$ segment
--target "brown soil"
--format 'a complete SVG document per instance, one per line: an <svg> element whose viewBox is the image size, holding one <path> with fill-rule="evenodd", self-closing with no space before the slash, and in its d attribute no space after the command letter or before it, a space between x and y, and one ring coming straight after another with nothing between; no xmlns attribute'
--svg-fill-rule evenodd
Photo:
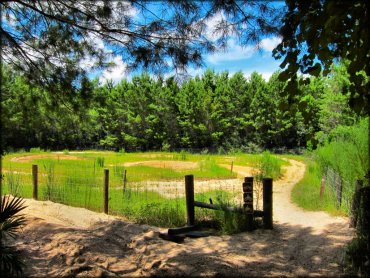
<svg viewBox="0 0 370 278"><path fill-rule="evenodd" d="M18 162L29 162L38 159L46 159L65 160L82 160L85 158L70 155L64 154L60 154L54 153L52 154L39 154L15 157L12 158L11 161Z"/></svg>
<svg viewBox="0 0 370 278"><path fill-rule="evenodd" d="M233 173L237 173L237 176L243 178L247 176L253 176L253 175L256 171L256 169L252 167L242 166L237 165L233 165L232 171ZM231 165L225 164L220 164L220 166L231 170Z"/></svg>
<svg viewBox="0 0 370 278"><path fill-rule="evenodd" d="M146 166L158 168L169 168L175 170L186 170L195 169L199 167L198 163L194 162L179 161L163 160L149 160L151 161L146 161L134 162L124 163L123 165L127 167L134 166Z"/></svg>
<svg viewBox="0 0 370 278"><path fill-rule="evenodd" d="M305 211L299 208L290 201L290 193L293 185L302 178L305 170L304 164L290 159L291 165L287 167L283 179L274 182L274 230L259 229L252 232L226 236L213 236L195 239L186 238L182 245L160 239L157 234L165 229L130 223L124 219L92 212L81 208L74 208L50 202L39 202L28 199L26 212L28 223L15 243L18 249L22 251L26 264L25 275L35 277L59 277L68 276L85 277L108 276L114 277L129 276L150 276L154 275L207 276L215 275L231 277L236 276L293 276L306 275L337 276L341 275L341 263L343 256L343 248L353 235L353 231L348 228L347 218L332 217L325 213ZM240 170L241 175L246 174Z"/></svg>

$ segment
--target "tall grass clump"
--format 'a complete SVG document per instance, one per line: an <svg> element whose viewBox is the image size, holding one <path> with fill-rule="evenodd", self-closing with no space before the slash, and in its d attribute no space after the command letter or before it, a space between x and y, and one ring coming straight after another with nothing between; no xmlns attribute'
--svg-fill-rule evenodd
<svg viewBox="0 0 370 278"><path fill-rule="evenodd" d="M368 119L364 119L353 126L339 126L330 133L328 141L318 148L314 153L315 157L319 164L322 174L325 176L329 169L330 169L339 175L343 186L342 196L345 201L343 204L345 212L349 213L352 196L354 192L354 188L357 180L363 180L369 167L368 152Z"/></svg>
<svg viewBox="0 0 370 278"><path fill-rule="evenodd" d="M103 168L104 166L105 158L103 157L97 157L96 159L96 163L99 167Z"/></svg>
<svg viewBox="0 0 370 278"><path fill-rule="evenodd" d="M317 211L326 211L334 215L340 215L344 213L336 208L335 202L333 198L334 193L330 187L325 187L324 195L320 199L320 189L322 178L320 167L318 163L312 158L307 156L305 159L306 168L305 173L303 179L298 182L293 189L291 195L293 201L301 207L308 210Z"/></svg>
<svg viewBox="0 0 370 278"><path fill-rule="evenodd" d="M173 156L175 160L179 160L186 161L188 158L189 153L184 150L181 150L181 152L177 153L176 152Z"/></svg>
<svg viewBox="0 0 370 278"><path fill-rule="evenodd" d="M38 153L42 152L41 148L37 147L33 147L35 148L30 148L30 153Z"/></svg>
<svg viewBox="0 0 370 278"><path fill-rule="evenodd" d="M280 159L273 155L268 151L264 151L261 155L259 162L257 167L259 172L258 175L260 179L265 178L271 178L275 179L280 177L282 173L281 169L282 163Z"/></svg>
<svg viewBox="0 0 370 278"><path fill-rule="evenodd" d="M11 195L15 196L19 196L20 194L20 187L21 189L20 180L20 174L13 171L11 171L5 174L6 182L6 183L8 187L8 191Z"/></svg>
<svg viewBox="0 0 370 278"><path fill-rule="evenodd" d="M279 178L282 174L281 165L282 167L283 162L275 156L268 151L264 151L260 156L256 164L256 173L254 173L255 179L254 193L256 200L256 205L255 209L257 210L261 209L262 193L263 195L262 184L263 178L271 178L275 179Z"/></svg>
<svg viewBox="0 0 370 278"><path fill-rule="evenodd" d="M339 172L342 178L353 181L356 179L362 179L365 175L369 165L368 156L368 119L364 119L354 126L339 126L330 133L329 140L322 146L317 149L315 153L320 164L323 169L326 167L330 167Z"/></svg>
<svg viewBox="0 0 370 278"><path fill-rule="evenodd" d="M184 225L186 221L184 215L185 217L185 209L179 207L173 204L173 202L153 202L151 203L146 203L142 204L135 219L138 223L142 223L154 225L162 227L179 227Z"/></svg>
<svg viewBox="0 0 370 278"><path fill-rule="evenodd" d="M43 166L45 171L46 178L44 192L44 198L47 200L53 200L54 196L55 186L56 188L55 177L55 163L53 160L49 160L49 161L44 162Z"/></svg>
<svg viewBox="0 0 370 278"><path fill-rule="evenodd" d="M185 210L185 202L184 198L166 198L162 196L157 192L145 190L137 190L140 189L131 187L123 191L114 189L110 190L111 199L109 205L113 213L120 214L137 223L153 225L161 227L178 227L186 225Z"/></svg>
<svg viewBox="0 0 370 278"><path fill-rule="evenodd" d="M233 234L241 232L246 231L247 227L247 219L245 213L239 213L231 212L226 209L228 207L232 207L242 209L241 205L237 205L233 199L233 194L229 192L225 192L220 190L216 190L196 195L196 200L207 203L211 198L215 205L216 204L222 208L219 210L212 210L201 208L196 208L195 212L196 216L197 224L202 227L212 228L218 231L223 234Z"/></svg>

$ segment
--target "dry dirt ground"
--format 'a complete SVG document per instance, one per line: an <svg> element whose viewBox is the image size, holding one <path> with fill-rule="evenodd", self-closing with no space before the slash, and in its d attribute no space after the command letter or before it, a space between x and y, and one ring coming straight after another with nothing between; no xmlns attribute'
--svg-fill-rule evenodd
<svg viewBox="0 0 370 278"><path fill-rule="evenodd" d="M44 159L71 160L83 160L84 158L76 156L65 154L57 153L55 153L50 154L44 154L30 155L15 157L12 158L11 161L22 162L28 162L37 159Z"/></svg>
<svg viewBox="0 0 370 278"><path fill-rule="evenodd" d="M86 277L109 276L113 277L130 276L225 276L229 277L240 276L298 276L302 275L337 276L342 275L343 248L353 235L353 230L348 228L348 219L330 216L322 212L311 212L300 209L290 201L290 192L295 183L303 177L305 164L290 159L291 165L286 167L284 178L274 182L274 230L260 229L235 235L213 236L195 239L186 238L184 243L180 244L159 239L158 234L167 230L154 227L130 223L124 219L92 212L82 208L75 208L49 202L26 200L27 206L25 213L29 222L23 229L15 243L23 255L26 265L24 276L39 277L60 277L67 276ZM234 169L242 175L248 174L242 169Z"/></svg>

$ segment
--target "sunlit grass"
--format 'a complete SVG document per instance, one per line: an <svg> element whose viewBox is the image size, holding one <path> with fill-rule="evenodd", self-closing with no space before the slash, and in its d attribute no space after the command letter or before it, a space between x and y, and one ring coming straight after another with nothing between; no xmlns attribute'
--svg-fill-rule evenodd
<svg viewBox="0 0 370 278"><path fill-rule="evenodd" d="M320 198L321 176L319 165L313 160L307 157L305 158L306 166L306 170L303 178L300 182L296 184L292 191L292 200L301 207L308 210L317 211L325 211L333 215L345 215L344 209L337 209L333 197L334 195L329 186L325 187L324 194L322 198Z"/></svg>
<svg viewBox="0 0 370 278"><path fill-rule="evenodd" d="M105 168L109 169L109 212L113 214L122 215L135 222L165 227L171 227L182 226L186 224L186 209L184 196L175 192L173 197L167 198L154 189L148 190L147 181L153 181L157 182L170 181L178 182L183 181L185 175L193 174L197 180L236 179L236 174L218 164L223 164L247 166L258 166L263 156L259 155L239 154L231 156L220 155L160 152L140 153L122 153L94 151L80 152L69 151L57 152L44 152L35 148L32 153L23 152L6 155L3 159L3 169L9 177L4 181L3 192L8 194L16 187L19 195L28 198L32 198L32 178L31 171L33 163L38 165L38 178L39 182L38 199L52 201L78 207L82 207L99 212L103 211L103 173ZM237 221L238 216L227 215L222 211L214 211L206 209L196 209L196 218L199 223L206 222L212 222L215 227L226 233L238 232ZM215 203L230 206L239 206L233 201L236 193L225 192L220 189L195 195L196 200L207 202L211 198ZM192 163L193 168L169 168L167 161L174 161ZM156 161L156 167L141 164L143 161ZM14 158L32 155L35 159L18 160ZM75 160L65 160L71 157ZM126 182L123 180L126 172ZM129 164L139 162L139 164Z"/></svg>

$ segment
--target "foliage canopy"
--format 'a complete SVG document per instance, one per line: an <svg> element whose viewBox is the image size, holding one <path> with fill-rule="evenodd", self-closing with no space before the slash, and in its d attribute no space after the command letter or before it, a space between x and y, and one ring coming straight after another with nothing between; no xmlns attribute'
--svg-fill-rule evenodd
<svg viewBox="0 0 370 278"><path fill-rule="evenodd" d="M13 1L2 1L0 5L3 16L0 29L2 48L1 57L8 63L21 70L29 79L49 86L50 92L58 89L64 93L72 92L79 83L84 87L87 70L111 66L109 56L120 55L127 65L127 69L150 69L157 74L173 68L182 73L188 65L201 66L203 54L226 48L230 34L238 36L240 44L258 43L261 38L277 31L277 19L280 15L270 3L254 1L160 1L143 1L139 0L123 1L112 1L108 0L94 1L52 0L44 1L17 0Z"/></svg>
<svg viewBox="0 0 370 278"><path fill-rule="evenodd" d="M370 72L370 51L368 29L369 23L369 1L337 1L331 0L321 1L317 0L311 1L302 1L286 0L287 10L283 18L283 25L280 30L282 41L274 50L274 57L278 59L284 58L281 66L284 70L280 76L283 80L290 80L290 88L289 92L291 95L297 92L296 88L298 79L297 72L317 76L322 72L329 75L332 64L344 59L349 61L348 70L351 86L349 102L352 108L359 113L368 113L369 109L370 84L369 80Z"/></svg>

